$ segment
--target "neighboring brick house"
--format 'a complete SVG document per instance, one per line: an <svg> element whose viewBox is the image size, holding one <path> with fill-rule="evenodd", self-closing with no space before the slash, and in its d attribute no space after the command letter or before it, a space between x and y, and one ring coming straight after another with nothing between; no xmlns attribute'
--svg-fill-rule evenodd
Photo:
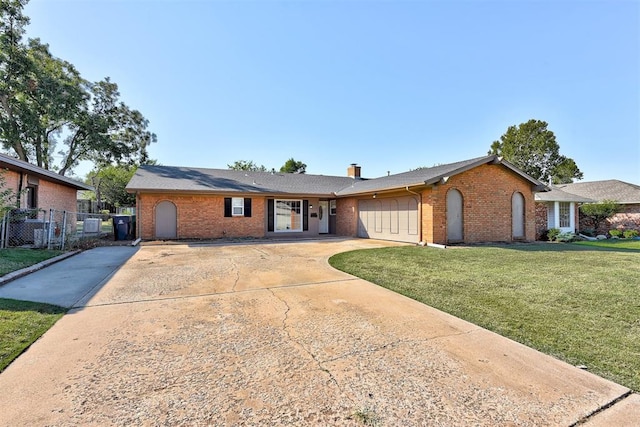
<svg viewBox="0 0 640 427"><path fill-rule="evenodd" d="M606 200L613 200L621 205L622 211L603 223L598 230L594 230L595 233L606 235L609 230L614 229L634 229L640 231L640 186L622 181L618 180L604 180L602 181L580 182L576 183L566 184L558 186L562 191L599 202ZM580 229L593 229L593 225L590 219L580 214L579 224Z"/></svg>
<svg viewBox="0 0 640 427"><path fill-rule="evenodd" d="M594 200L566 192L556 186L551 185L548 192L535 193L536 209L536 240L543 239L549 229L555 228L563 232L579 233L580 229L579 218L579 204L593 202Z"/></svg>
<svg viewBox="0 0 640 427"><path fill-rule="evenodd" d="M15 203L15 208L32 209L53 209L73 212L77 211L77 190L92 190L93 188L83 183L6 155L0 153L0 165L5 181L5 187L14 190L18 197Z"/></svg>
<svg viewBox="0 0 640 427"><path fill-rule="evenodd" d="M144 239L209 239L227 237L302 237L328 234L402 241L446 244L502 241L530 241L535 239L535 216L534 191L547 191L546 186L496 156L484 157L372 179L361 179L359 166L352 164L344 177L163 166L141 166L127 186L128 191L136 194L138 235Z"/></svg>

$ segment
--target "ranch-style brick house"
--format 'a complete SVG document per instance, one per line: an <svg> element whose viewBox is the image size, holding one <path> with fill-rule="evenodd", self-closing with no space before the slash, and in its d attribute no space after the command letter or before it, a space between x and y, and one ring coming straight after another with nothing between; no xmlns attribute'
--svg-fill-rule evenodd
<svg viewBox="0 0 640 427"><path fill-rule="evenodd" d="M75 180L58 174L4 154L0 154L0 165L5 181L5 187L14 191L18 196L14 207L25 209L53 209L72 212L77 211L77 190L94 190L91 186Z"/></svg>
<svg viewBox="0 0 640 427"><path fill-rule="evenodd" d="M492 155L373 179L362 179L360 166L352 163L344 177L319 175L260 172L150 165L140 167L127 186L127 191L136 194L137 216L137 235L143 239L207 239L245 237L263 238L288 237L310 237L326 235L372 238L417 243L421 242L443 244L485 242L535 241L535 211L534 192L547 190L546 186L497 156Z"/></svg>
<svg viewBox="0 0 640 427"><path fill-rule="evenodd" d="M562 191L577 195L577 196L587 198L594 202L601 202L605 200L615 200L621 207L621 211L602 223L600 230L592 230L597 234L606 234L611 229L619 229L623 230L630 229L640 230L640 186L635 184L613 179L609 180L594 181L565 184L559 186ZM593 224L589 218L581 215L579 225L581 229L593 229Z"/></svg>

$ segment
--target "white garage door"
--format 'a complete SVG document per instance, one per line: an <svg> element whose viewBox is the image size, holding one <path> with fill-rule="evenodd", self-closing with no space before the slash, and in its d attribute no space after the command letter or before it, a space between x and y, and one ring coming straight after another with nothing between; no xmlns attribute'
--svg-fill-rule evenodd
<svg viewBox="0 0 640 427"><path fill-rule="evenodd" d="M360 200L358 206L359 212L358 237L418 243L419 239L418 230L418 202L416 198L409 196L410 197L388 198L381 198L365 200Z"/></svg>

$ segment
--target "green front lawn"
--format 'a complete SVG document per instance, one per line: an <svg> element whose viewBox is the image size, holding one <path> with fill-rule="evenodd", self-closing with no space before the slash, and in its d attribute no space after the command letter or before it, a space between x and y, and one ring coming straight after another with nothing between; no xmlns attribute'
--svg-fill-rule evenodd
<svg viewBox="0 0 640 427"><path fill-rule="evenodd" d="M590 241L584 241L576 242L573 244L584 246L597 248L598 247L604 248L619 249L625 249L636 250L640 251L640 240L622 239L606 239L608 240Z"/></svg>
<svg viewBox="0 0 640 427"><path fill-rule="evenodd" d="M48 304L20 301L8 299L0 299L0 373L17 357L43 334L60 318L64 315L66 309Z"/></svg>
<svg viewBox="0 0 640 427"><path fill-rule="evenodd" d="M45 260L60 255L64 251L50 250L31 249L15 248L0 249L0 276L38 263Z"/></svg>
<svg viewBox="0 0 640 427"><path fill-rule="evenodd" d="M335 255L329 260L332 266L392 290L576 365L586 365L590 371L640 392L640 250L619 246L620 250L580 244L523 244L513 245L440 249L420 247L400 247L355 251Z"/></svg>

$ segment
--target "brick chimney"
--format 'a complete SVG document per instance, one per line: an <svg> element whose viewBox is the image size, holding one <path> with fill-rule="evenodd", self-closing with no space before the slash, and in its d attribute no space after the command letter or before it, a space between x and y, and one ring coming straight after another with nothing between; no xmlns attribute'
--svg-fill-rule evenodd
<svg viewBox="0 0 640 427"><path fill-rule="evenodd" d="M360 179L361 177L361 167L356 164L357 163L353 163L348 167L347 172L348 177L350 177L356 179Z"/></svg>

